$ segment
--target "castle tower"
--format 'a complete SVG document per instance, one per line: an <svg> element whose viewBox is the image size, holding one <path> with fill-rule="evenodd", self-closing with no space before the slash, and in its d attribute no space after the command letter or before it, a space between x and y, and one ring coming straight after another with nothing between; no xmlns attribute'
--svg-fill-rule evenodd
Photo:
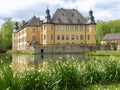
<svg viewBox="0 0 120 90"><path fill-rule="evenodd" d="M54 26L52 22L51 15L50 16L50 11L47 7L45 19L43 23L43 45L48 45L46 44L51 45L55 44L54 43L54 27L53 29Z"/></svg>
<svg viewBox="0 0 120 90"><path fill-rule="evenodd" d="M93 17L93 12L90 8L88 19L88 23L91 24L95 24L94 15Z"/></svg>
<svg viewBox="0 0 120 90"><path fill-rule="evenodd" d="M15 22L14 27L14 32L18 31L19 29L18 22Z"/></svg>
<svg viewBox="0 0 120 90"><path fill-rule="evenodd" d="M51 22L51 18L50 11L47 7L46 14L45 18L44 23L48 23Z"/></svg>
<svg viewBox="0 0 120 90"><path fill-rule="evenodd" d="M86 31L87 29L86 35L86 40L87 38L86 42L89 44L91 44L95 45L96 43L96 24L93 14L93 12L90 8L88 19L87 26Z"/></svg>

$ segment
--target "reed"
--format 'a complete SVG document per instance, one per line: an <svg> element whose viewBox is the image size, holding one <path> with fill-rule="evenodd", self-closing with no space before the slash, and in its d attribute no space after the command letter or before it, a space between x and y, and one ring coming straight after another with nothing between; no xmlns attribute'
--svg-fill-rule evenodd
<svg viewBox="0 0 120 90"><path fill-rule="evenodd" d="M22 72L13 71L12 67L8 65L7 65L0 69L0 90L40 90L78 90L91 85L96 85L118 83L120 82L120 59L115 57L111 57L107 58L102 58L102 61L101 58L96 58L88 61L70 60L60 60L52 62L53 61L42 61L44 62L40 64L38 68L34 67L34 66Z"/></svg>
<svg viewBox="0 0 120 90"><path fill-rule="evenodd" d="M21 83L21 79L20 79L19 75L12 70L11 66L7 65L5 66L2 68L1 67L0 76L0 90L19 90L20 88Z"/></svg>

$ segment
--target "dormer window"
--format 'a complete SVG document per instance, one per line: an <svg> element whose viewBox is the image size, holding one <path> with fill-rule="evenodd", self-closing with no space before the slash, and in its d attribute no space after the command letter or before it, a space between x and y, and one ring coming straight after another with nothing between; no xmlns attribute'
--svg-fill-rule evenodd
<svg viewBox="0 0 120 90"><path fill-rule="evenodd" d="M71 15L74 16L74 14Z"/></svg>
<svg viewBox="0 0 120 90"><path fill-rule="evenodd" d="M68 21L70 24L72 22L70 18L69 17Z"/></svg>
<svg viewBox="0 0 120 90"><path fill-rule="evenodd" d="M61 19L59 17L58 19L58 23L61 23Z"/></svg>
<svg viewBox="0 0 120 90"><path fill-rule="evenodd" d="M77 22L80 23L80 21L81 20L77 19Z"/></svg>

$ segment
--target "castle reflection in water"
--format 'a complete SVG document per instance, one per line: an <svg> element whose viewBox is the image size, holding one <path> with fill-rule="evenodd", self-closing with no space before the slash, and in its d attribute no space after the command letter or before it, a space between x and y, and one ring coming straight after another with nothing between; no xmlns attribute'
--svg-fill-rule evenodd
<svg viewBox="0 0 120 90"><path fill-rule="evenodd" d="M54 54L56 55L52 54L54 55L48 55L50 54L46 55L48 54L42 55L36 55L22 54L13 54L12 57L12 65L15 70L20 69L24 70L28 67L35 65L36 67L40 66L38 65L45 60L61 60L59 59L64 60L69 58L73 59L78 60L80 60L84 58L84 55L82 54L69 54L71 55L65 54Z"/></svg>

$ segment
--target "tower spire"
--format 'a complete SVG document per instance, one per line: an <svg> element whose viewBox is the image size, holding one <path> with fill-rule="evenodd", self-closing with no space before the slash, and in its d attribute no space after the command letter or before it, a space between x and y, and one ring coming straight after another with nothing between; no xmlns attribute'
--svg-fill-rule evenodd
<svg viewBox="0 0 120 90"><path fill-rule="evenodd" d="M48 8L48 4L47 7L46 14L44 22L51 22L51 18L50 11Z"/></svg>
<svg viewBox="0 0 120 90"><path fill-rule="evenodd" d="M19 30L18 22L15 22L14 25L14 31L15 33L18 29Z"/></svg>
<svg viewBox="0 0 120 90"><path fill-rule="evenodd" d="M92 24L96 23L95 22L92 9L91 10L91 6L90 8L88 20L88 23Z"/></svg>

